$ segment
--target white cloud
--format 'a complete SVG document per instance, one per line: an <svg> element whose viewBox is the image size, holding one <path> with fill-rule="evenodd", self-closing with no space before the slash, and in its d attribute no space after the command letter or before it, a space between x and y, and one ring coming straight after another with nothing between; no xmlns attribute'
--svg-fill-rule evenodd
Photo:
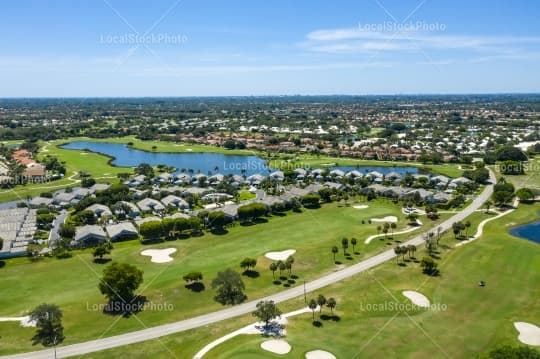
<svg viewBox="0 0 540 359"><path fill-rule="evenodd" d="M503 52L518 45L538 46L540 42L540 37L536 36L481 36L459 35L448 35L435 32L408 30L393 32L368 31L360 27L358 28L349 28L327 29L312 31L306 35L306 41L299 45L314 52L339 53L355 53L389 51L402 51L435 49L436 50L457 50L482 51Z"/></svg>

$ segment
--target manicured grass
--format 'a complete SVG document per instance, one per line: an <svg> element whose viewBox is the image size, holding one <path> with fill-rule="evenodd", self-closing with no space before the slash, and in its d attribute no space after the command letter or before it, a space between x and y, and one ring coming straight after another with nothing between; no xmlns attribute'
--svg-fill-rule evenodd
<svg viewBox="0 0 540 359"><path fill-rule="evenodd" d="M362 241L368 236L376 233L376 224L367 224L367 218L394 215L401 219L396 230L404 229L406 222L398 207L385 199L369 202L369 211L329 203L318 210L306 210L302 213L290 213L282 217L271 217L268 222L250 226L237 225L229 229L229 233L224 235L207 234L201 237L143 246L136 241L115 244L112 256L115 261L132 263L143 269L145 281L139 292L152 303L171 304L174 309L170 311L144 311L137 316L148 326L179 320L222 308L213 299L213 290L208 289L211 280L218 271L231 267L240 271L239 264L244 257L254 257L258 259L257 271L261 274L258 278L245 278L246 290L249 298L253 299L285 289L285 284L273 284L272 273L267 269L271 261L264 257L264 253L277 250L296 249L293 273L299 277L292 285L297 285L304 280L309 281L335 269L330 248L335 244L341 249L336 259L346 265L355 263L387 248L386 243L377 241L365 247ZM16 316L24 314L43 301L52 302L59 305L65 312L66 343L74 343L99 337L117 318L93 311L94 305L106 303L97 288L103 265L93 263L90 251L74 252L74 258L62 260L46 259L32 264L25 258L8 260L1 270L0 287L9 289L9 295L0 297L0 316ZM172 256L176 259L169 264L154 264L138 253L144 248L163 248L174 247L179 250ZM202 271L207 289L200 293L194 293L184 287L182 276L192 270ZM137 329L142 326L135 317L120 319L105 335L111 335ZM358 237L357 254L353 254L350 259L344 258L341 247L341 237ZM12 346L9 333L0 339L0 354L17 350L31 350L30 346ZM366 219L366 224L361 224L362 219ZM30 334L32 329L24 329Z"/></svg>
<svg viewBox="0 0 540 359"><path fill-rule="evenodd" d="M526 188L535 189L536 191L540 191L540 156L529 159L529 162L525 166L525 175L502 175L499 170L498 166L493 166L495 170L498 177L504 177L508 181L512 183L517 188Z"/></svg>
<svg viewBox="0 0 540 359"><path fill-rule="evenodd" d="M240 191L238 195L238 197L239 201L250 200L254 199L256 196L256 194L248 191Z"/></svg>
<svg viewBox="0 0 540 359"><path fill-rule="evenodd" d="M521 321L540 324L540 260L540 245L510 236L508 223L525 223L537 217L540 205L524 205L509 215L486 225L484 234L480 239L461 247L453 247L457 242L450 233L442 239L439 249L441 276L429 277L421 273L418 263L407 262L405 268L390 261L365 274L354 277L323 289L319 292L329 297L334 296L339 303L336 312L341 321L321 320L323 327L313 327L311 313L289 319L286 340L294 347L290 354L277 356L258 349L264 338L257 336L240 336L228 341L209 352L205 358L301 358L306 351L317 349L329 350L339 358L389 357L440 358L470 358L500 345L521 346L512 322ZM151 353L154 358L168 358L172 356L190 358L205 345L253 320L250 315L156 340L83 356L83 358L105 358L128 354L133 358L145 358L144 353ZM402 312L389 307L397 302L410 303L400 292L404 290L416 290L426 295L440 310L406 309ZM284 312L305 306L302 297L279 305ZM479 280L487 281L485 287L477 286ZM484 215L477 212L471 223ZM425 253L418 251L416 257L421 258Z"/></svg>
<svg viewBox="0 0 540 359"><path fill-rule="evenodd" d="M110 158L106 156L86 151L69 150L58 148L59 145L67 142L64 140L56 140L39 144L41 149L38 158L39 160L47 155L55 156L63 163L66 168L66 173L64 179L43 183L38 183L21 185L11 189L4 189L0 190L0 202L25 199L29 196L36 196L43 192L53 191L67 187L79 185L79 179L78 172L83 171L89 174L98 182L105 182L112 183L118 181L117 174L124 172L131 173L134 171L130 168L120 167L113 166L109 164Z"/></svg>

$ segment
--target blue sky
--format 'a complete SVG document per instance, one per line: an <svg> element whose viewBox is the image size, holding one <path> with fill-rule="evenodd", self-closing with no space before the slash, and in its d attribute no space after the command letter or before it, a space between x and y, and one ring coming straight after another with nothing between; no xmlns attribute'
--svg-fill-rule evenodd
<svg viewBox="0 0 540 359"><path fill-rule="evenodd" d="M5 0L0 9L0 97L179 96L325 94L471 93L540 92L540 8L535 0L525 1L362 0L348 1L289 0L211 1L201 0L133 1L113 0L49 1Z"/></svg>

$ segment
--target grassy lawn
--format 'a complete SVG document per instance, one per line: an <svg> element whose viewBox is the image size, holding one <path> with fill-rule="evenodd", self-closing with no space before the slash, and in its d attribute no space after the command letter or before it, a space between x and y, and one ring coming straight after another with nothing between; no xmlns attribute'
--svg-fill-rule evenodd
<svg viewBox="0 0 540 359"><path fill-rule="evenodd" d="M245 278L246 290L249 298L253 299L285 289L288 283L274 284L272 274L268 269L270 261L263 256L265 252L293 248L297 250L293 272L299 279L289 285L299 285L301 281L314 279L337 268L333 261L330 249L334 244L340 247L342 237L357 237L359 243L356 249L359 253L346 260L341 250L336 259L346 265L355 263L387 248L387 241L374 241L367 247L362 242L368 236L376 233L377 223L368 224L366 219L394 215L400 219L396 232L406 227L406 222L399 208L388 201L378 200L369 203L369 210L360 210L336 204L328 204L317 210L306 210L302 213L289 213L285 216L269 218L268 222L250 226L237 225L229 229L229 233L222 235L207 234L200 237L163 243L144 247L136 241L115 244L112 257L115 261L131 263L144 270L145 281L139 292L152 303L173 305L173 311L144 311L137 316L147 325L156 325L186 318L221 308L213 299L214 291L208 288L211 280L218 271L230 267L240 270L239 263L244 257L254 257L258 259L257 269L261 276L257 278ZM73 258L63 260L47 259L34 263L25 258L7 260L1 270L0 287L9 289L9 295L0 297L0 316L14 316L23 315L40 303L45 301L57 304L65 311L66 343L74 343L99 337L117 318L93 310L95 305L106 303L97 288L103 265L93 263L90 251L76 251ZM0 354L20 350L31 350L30 342L18 343L22 330L28 338L32 332L31 328L3 334L0 340ZM174 261L169 264L154 264L139 254L142 248L177 248ZM200 293L194 293L184 287L182 276L192 270L202 271L207 289ZM112 335L141 328L137 318L121 318L105 335Z"/></svg>
<svg viewBox="0 0 540 359"><path fill-rule="evenodd" d="M66 174L63 179L44 183L38 183L21 185L11 189L0 189L0 202L25 199L29 196L36 196L43 192L58 190L66 187L78 185L79 177L76 175L81 171L85 171L95 178L97 182L112 182L117 180L117 174L123 172L132 172L131 168L114 167L109 164L110 159L106 156L86 151L67 150L56 147L60 144L66 142L63 140L57 140L46 143L42 143L39 158L49 155L57 157L66 166Z"/></svg>
<svg viewBox="0 0 540 359"><path fill-rule="evenodd" d="M508 235L509 223L525 223L538 216L540 205L524 205L509 215L486 225L484 234L479 240L458 248L454 247L457 242L450 233L441 240L439 267L442 275L433 278L422 274L417 263L407 262L405 267L388 262L365 274L335 284L320 291L323 295L336 297L338 304L336 314L340 316L340 321L322 320L322 327L317 328L312 325L311 313L289 319L286 339L294 348L289 354L280 356L269 354L258 348L265 339L259 336L240 336L219 345L204 358L301 358L306 350L321 349L332 352L339 358L392 357L436 358L470 358L503 344L520 345L512 322L521 321L540 324L540 254L540 245ZM251 315L155 340L84 356L83 358L106 358L129 354L133 358L146 358L149 352L154 358L191 357L206 344L252 321ZM408 303L407 299L400 293L404 290L416 290L426 295L440 310L396 308L395 302ZM303 297L279 305L284 312L304 306ZM486 280L487 286L482 288L477 286L478 280ZM483 214L477 212L471 222L481 219ZM417 258L425 254L418 251Z"/></svg>
<svg viewBox="0 0 540 359"><path fill-rule="evenodd" d="M504 177L508 181L512 183L517 188L528 188L535 189L540 192L540 156L536 156L535 158L531 158L528 163L525 167L525 175L503 175L498 171L498 167L494 165L497 177Z"/></svg>

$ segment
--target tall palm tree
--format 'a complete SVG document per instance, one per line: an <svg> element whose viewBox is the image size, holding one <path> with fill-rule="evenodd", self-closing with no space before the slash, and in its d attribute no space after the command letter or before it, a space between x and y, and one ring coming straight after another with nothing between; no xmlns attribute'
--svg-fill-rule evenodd
<svg viewBox="0 0 540 359"><path fill-rule="evenodd" d="M274 262L272 262L269 267L269 268L272 272L273 276L273 279L275 279L275 273L278 268L277 264Z"/></svg>
<svg viewBox="0 0 540 359"><path fill-rule="evenodd" d="M355 247L357 243L357 239L353 237L352 239L351 237L351 243L353 250L354 253L355 251Z"/></svg>
<svg viewBox="0 0 540 359"><path fill-rule="evenodd" d="M320 309L320 313L322 313L322 309L323 307L327 302L326 298L321 294L319 294L317 298L317 304L319 305Z"/></svg>
<svg viewBox="0 0 540 359"><path fill-rule="evenodd" d="M399 256L401 253L402 248L399 246L398 246L394 248L394 251L396 255L396 262L400 261L399 260Z"/></svg>
<svg viewBox="0 0 540 359"><path fill-rule="evenodd" d="M337 304L336 300L332 297L328 299L326 304L329 309L330 307L332 314L334 309L337 305Z"/></svg>
<svg viewBox="0 0 540 359"><path fill-rule="evenodd" d="M311 299L308 305L309 309L312 311L313 319L314 321L314 314L315 310L317 307L317 302L313 299Z"/></svg>
<svg viewBox="0 0 540 359"><path fill-rule="evenodd" d="M397 228L397 224L393 222L393 223L390 224L391 232L392 239L394 236L394 229L396 229Z"/></svg>
<svg viewBox="0 0 540 359"><path fill-rule="evenodd" d="M339 251L337 246L333 246L331 250L332 250L334 262L336 261L336 255L338 252Z"/></svg>

